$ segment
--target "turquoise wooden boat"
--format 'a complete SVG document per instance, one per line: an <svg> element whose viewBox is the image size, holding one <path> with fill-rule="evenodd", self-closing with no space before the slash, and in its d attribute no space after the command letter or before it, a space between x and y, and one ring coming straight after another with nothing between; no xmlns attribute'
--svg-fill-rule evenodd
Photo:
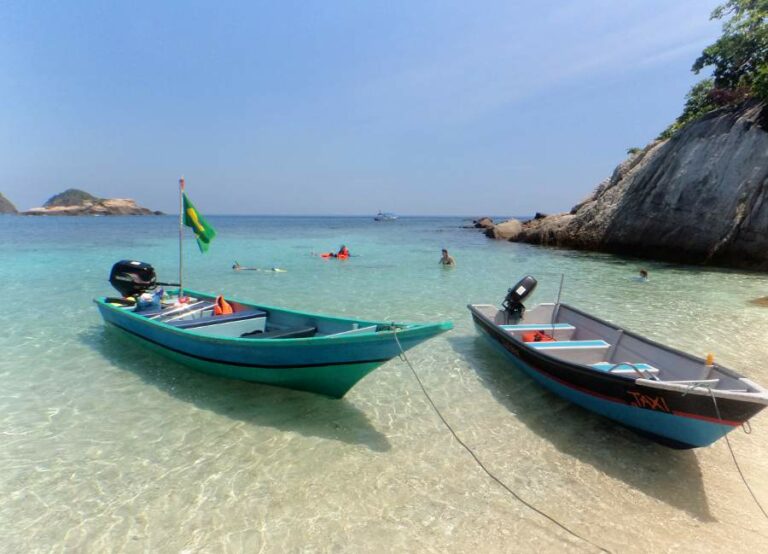
<svg viewBox="0 0 768 554"><path fill-rule="evenodd" d="M95 300L104 321L153 351L193 368L210 374L311 392L337 398L343 397L351 387L373 370L401 353L400 348L407 350L452 328L451 322L417 324L362 320L327 316L256 304L226 298L234 313L214 316L215 296L185 289L183 293L190 298L186 304L143 310L115 299L102 297Z"/></svg>

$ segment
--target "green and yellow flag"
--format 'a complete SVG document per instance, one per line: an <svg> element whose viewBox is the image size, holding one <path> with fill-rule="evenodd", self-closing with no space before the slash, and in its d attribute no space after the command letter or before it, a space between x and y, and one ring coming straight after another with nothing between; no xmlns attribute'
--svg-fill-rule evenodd
<svg viewBox="0 0 768 554"><path fill-rule="evenodd" d="M192 203L184 191L183 196L183 224L192 228L195 234L200 251L204 253L208 250L210 242L216 235L214 228L208 224Z"/></svg>

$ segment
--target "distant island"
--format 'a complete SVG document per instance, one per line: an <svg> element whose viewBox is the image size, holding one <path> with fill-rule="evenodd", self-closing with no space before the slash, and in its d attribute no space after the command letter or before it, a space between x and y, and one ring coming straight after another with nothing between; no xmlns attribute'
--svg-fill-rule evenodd
<svg viewBox="0 0 768 554"><path fill-rule="evenodd" d="M33 208L22 213L22 215L33 215L37 216L44 215L67 216L94 215L164 215L159 211L154 211L137 205L135 200L115 198L111 199L99 198L81 190L75 189L69 189L61 193L53 196L41 207Z"/></svg>

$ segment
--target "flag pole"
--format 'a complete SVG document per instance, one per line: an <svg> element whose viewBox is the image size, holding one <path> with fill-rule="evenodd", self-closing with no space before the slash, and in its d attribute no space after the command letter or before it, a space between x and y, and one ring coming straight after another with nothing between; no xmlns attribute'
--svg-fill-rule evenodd
<svg viewBox="0 0 768 554"><path fill-rule="evenodd" d="M179 284L178 301L181 302L183 297L183 214L183 194L185 186L185 181L183 175L179 181L179 276L178 280Z"/></svg>

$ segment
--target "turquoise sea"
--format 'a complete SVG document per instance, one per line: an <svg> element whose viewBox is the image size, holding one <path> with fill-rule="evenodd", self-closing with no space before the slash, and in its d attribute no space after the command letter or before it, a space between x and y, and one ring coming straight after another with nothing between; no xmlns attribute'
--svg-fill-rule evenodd
<svg viewBox="0 0 768 554"><path fill-rule="evenodd" d="M176 217L111 217L41 218L6 216L0 224L0 552L551 552L596 550L522 504L482 472L435 415L405 363L395 359L369 375L342 400L205 376L150 354L128 340L105 331L91 298L112 293L107 279L112 263L127 257L153 263L161 280L176 281L178 225ZM562 300L655 339L702 356L707 353L765 385L768 381L768 311L747 301L768 294L768 276L491 241L458 218L407 218L378 224L369 217L210 217L218 233L209 252L201 256L189 232L185 241L185 286L275 305L366 318L421 321L452 320L456 329L409 352L409 357L442 414L487 467L522 498L591 541L613 552L762 552L768 539L768 526L740 480L724 441L696 451L675 451L657 445L547 393L509 365L476 335L465 306L470 302L500 303L508 287L528 273L540 280L534 301L554 301L561 274L566 277ZM732 432L732 446L756 495L768 506L768 414L753 419L752 433ZM338 248L344 242L355 256L346 262L321 259L310 254ZM231 271L233 261L248 266L285 268L286 273ZM458 260L454 270L437 266L443 246ZM648 284L632 280L641 266L651 272Z"/></svg>

